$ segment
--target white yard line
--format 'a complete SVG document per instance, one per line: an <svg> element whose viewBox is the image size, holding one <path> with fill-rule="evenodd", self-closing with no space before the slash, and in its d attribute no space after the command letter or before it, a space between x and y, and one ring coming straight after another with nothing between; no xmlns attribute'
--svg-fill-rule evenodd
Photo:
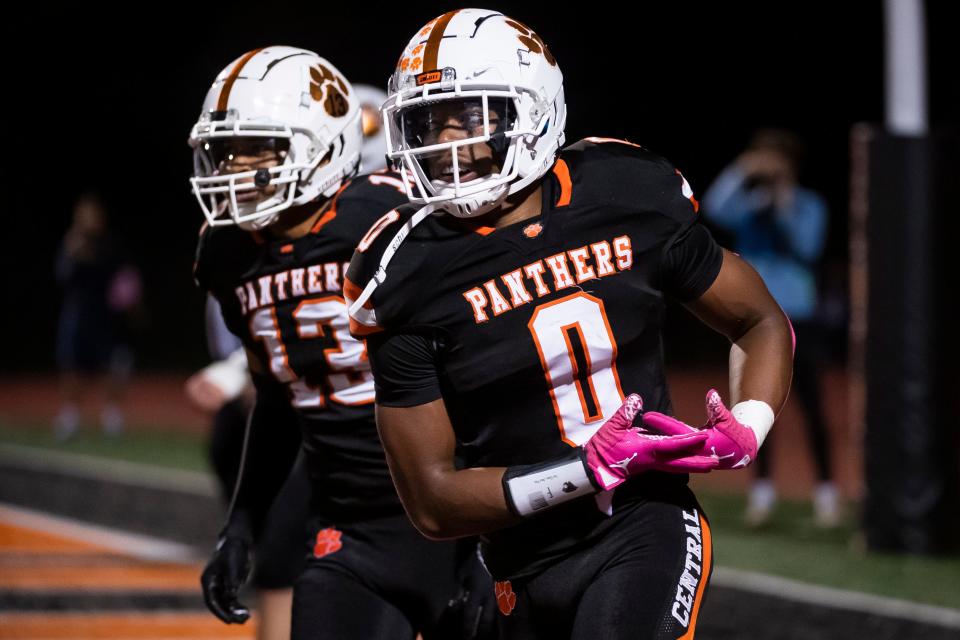
<svg viewBox="0 0 960 640"><path fill-rule="evenodd" d="M145 560L185 563L192 563L198 561L196 555L190 546L145 535L131 533L102 526L89 524L70 518L53 515L0 502L0 522L78 540L122 554Z"/></svg>
<svg viewBox="0 0 960 640"><path fill-rule="evenodd" d="M217 497L219 493L215 480L211 474L119 460L98 456L60 452L36 447L2 443L0 447L0 463L35 471L52 471L73 476L84 477L155 489L170 490L212 497Z"/></svg>
<svg viewBox="0 0 960 640"><path fill-rule="evenodd" d="M903 619L960 630L960 610L923 604L892 598L805 583L771 575L717 566L710 581L714 585L835 609L846 610L893 618Z"/></svg>

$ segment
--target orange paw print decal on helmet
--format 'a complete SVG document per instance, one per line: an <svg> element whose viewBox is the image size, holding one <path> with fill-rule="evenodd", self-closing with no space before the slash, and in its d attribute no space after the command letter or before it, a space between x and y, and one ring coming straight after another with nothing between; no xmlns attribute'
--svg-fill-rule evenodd
<svg viewBox="0 0 960 640"><path fill-rule="evenodd" d="M515 607L517 602L517 596L513 591L510 581L499 581L494 583L495 591L495 595L499 610L503 615L507 616L511 614Z"/></svg>
<svg viewBox="0 0 960 640"><path fill-rule="evenodd" d="M315 558L321 558L342 549L341 537L342 533L333 527L320 530L317 534L313 553Z"/></svg>
<svg viewBox="0 0 960 640"><path fill-rule="evenodd" d="M432 28L438 21L439 17L438 17L431 20L427 23L422 28L417 35L420 37L424 37L428 35L432 29Z"/></svg>
<svg viewBox="0 0 960 640"><path fill-rule="evenodd" d="M420 43L415 46L406 50L397 64L397 69L402 72L413 72L419 70L423 63L423 52L425 47L425 43ZM423 29L428 33L436 19Z"/></svg>
<svg viewBox="0 0 960 640"><path fill-rule="evenodd" d="M398 65L398 69L403 72L412 72L418 69L422 64L422 58L418 57L412 59L407 57L403 57Z"/></svg>
<svg viewBox="0 0 960 640"><path fill-rule="evenodd" d="M329 69L321 64L310 68L311 81L310 86L310 93L314 100L323 104L324 108L330 116L339 117L346 115L349 109L349 104L346 97L349 93L346 83Z"/></svg>
<svg viewBox="0 0 960 640"><path fill-rule="evenodd" d="M533 30L521 23L514 20L506 20L507 24L515 29L519 32L518 38L521 43L534 53L543 55L551 66L556 66L556 60L545 43Z"/></svg>

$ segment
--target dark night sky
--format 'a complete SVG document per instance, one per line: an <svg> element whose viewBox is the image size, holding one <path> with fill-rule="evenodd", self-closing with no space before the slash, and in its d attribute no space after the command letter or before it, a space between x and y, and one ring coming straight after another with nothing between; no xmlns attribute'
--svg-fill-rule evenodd
<svg viewBox="0 0 960 640"><path fill-rule="evenodd" d="M0 372L51 368L59 293L52 276L53 257L77 194L89 186L102 192L114 225L124 236L144 274L149 322L138 341L143 368L184 368L203 362L200 294L193 288L190 272L196 232L202 218L186 182L192 165L186 139L210 82L222 67L250 48L285 43L314 50L334 62L352 81L383 85L404 44L423 23L452 5L433 3L358 4L355 10L325 8L321 3L270 3L239 9L239 3L208 4L97 16L88 11L6 18L1 28L7 51L3 93L8 115L2 166L5 226L3 260L3 330L8 348L0 361ZM495 7L532 26L550 46L563 70L569 111L567 138L571 142L588 135L630 138L671 159L700 194L726 162L741 150L753 128L772 125L793 128L805 136L811 153L804 181L825 193L834 211L829 256L844 260L849 128L853 122L883 119L883 28L880 2L833 2L727 4L733 3L633 3L641 18L627 18L616 8L545 11L543 3L501 3ZM955 124L960 104L954 69L959 51L942 3L930 8L931 111L935 125Z"/></svg>

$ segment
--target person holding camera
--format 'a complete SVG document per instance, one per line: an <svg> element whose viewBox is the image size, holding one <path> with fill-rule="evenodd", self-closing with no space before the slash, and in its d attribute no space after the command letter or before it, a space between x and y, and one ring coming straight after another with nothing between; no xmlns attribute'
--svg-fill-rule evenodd
<svg viewBox="0 0 960 640"><path fill-rule="evenodd" d="M818 381L821 359L820 341L816 324L817 300L816 269L824 249L828 224L828 209L822 196L798 183L804 152L803 141L795 133L779 130L762 130L755 133L748 148L721 172L704 196L704 213L710 221L733 236L733 248L758 271L772 294L792 321L796 336L793 385L801 402L818 481L814 494L814 518L819 527L837 526L840 515L838 494L830 467L830 452ZM769 519L776 501L776 493L771 478L771 449L756 462L757 478L750 491L746 515L747 523L758 527Z"/></svg>

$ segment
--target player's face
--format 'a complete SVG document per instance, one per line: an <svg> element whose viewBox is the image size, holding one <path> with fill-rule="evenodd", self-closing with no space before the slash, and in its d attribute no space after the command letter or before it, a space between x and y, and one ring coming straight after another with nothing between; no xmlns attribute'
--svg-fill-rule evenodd
<svg viewBox="0 0 960 640"><path fill-rule="evenodd" d="M210 151L218 175L223 175L267 169L280 165L286 156L289 144L285 139L267 138L232 138L227 140L210 142ZM256 189L237 191L236 196L238 203L258 201L272 196L277 191L277 186L268 184L258 185ZM238 184L257 183L256 176L248 176L237 181Z"/></svg>
<svg viewBox="0 0 960 640"><path fill-rule="evenodd" d="M490 99L486 124L481 98L467 98L439 102L412 109L402 115L403 134L412 148L452 142L485 135L487 123L491 134L503 129L501 114L507 111L506 101ZM488 142L478 142L422 155L431 180L449 183L454 181L453 153L457 154L460 184L500 171L503 160L502 155L495 152Z"/></svg>

